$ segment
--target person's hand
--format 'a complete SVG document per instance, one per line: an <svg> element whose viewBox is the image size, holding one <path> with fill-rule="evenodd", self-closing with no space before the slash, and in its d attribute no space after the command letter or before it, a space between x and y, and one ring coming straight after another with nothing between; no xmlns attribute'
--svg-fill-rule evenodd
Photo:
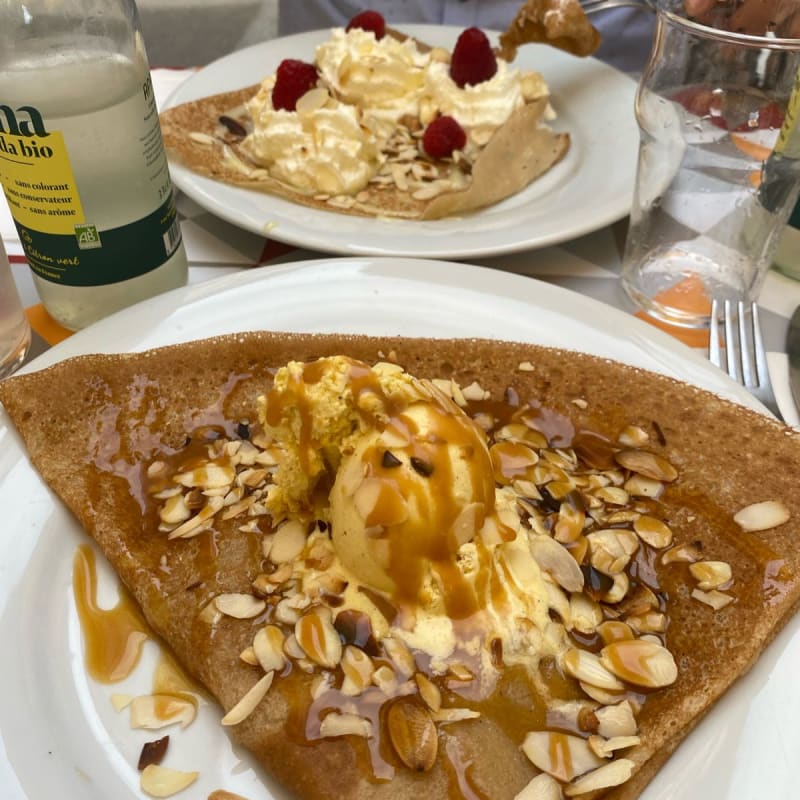
<svg viewBox="0 0 800 800"><path fill-rule="evenodd" d="M780 37L800 38L800 8L795 0L684 0L684 5L687 15L701 23L732 31L756 35L763 35L769 31Z"/></svg>

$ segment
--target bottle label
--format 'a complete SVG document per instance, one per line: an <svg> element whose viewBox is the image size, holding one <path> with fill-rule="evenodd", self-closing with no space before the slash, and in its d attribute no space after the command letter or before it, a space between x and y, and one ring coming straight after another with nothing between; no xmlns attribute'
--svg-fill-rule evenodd
<svg viewBox="0 0 800 800"><path fill-rule="evenodd" d="M94 203L94 210L89 209L89 197L81 197L82 173L72 169L76 163L69 154L81 144L73 131L68 139L61 130L48 130L44 118L36 107L27 105L15 108L0 103L0 179L28 261L34 272L46 280L69 286L96 286L128 280L158 268L172 255L181 242L181 234L159 128L149 75L130 98L107 113L117 116L130 133L137 132L135 149L126 182L107 174L106 180L118 193L120 207L132 197L134 178L145 175L144 189L139 188L134 218L119 219L120 225L105 217L110 202ZM97 165L97 160L83 154L82 169Z"/></svg>

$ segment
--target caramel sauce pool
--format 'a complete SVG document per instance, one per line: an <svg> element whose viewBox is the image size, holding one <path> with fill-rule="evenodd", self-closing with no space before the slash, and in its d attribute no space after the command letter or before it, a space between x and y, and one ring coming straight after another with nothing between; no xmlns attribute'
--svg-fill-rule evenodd
<svg viewBox="0 0 800 800"><path fill-rule="evenodd" d="M102 683L115 683L129 676L138 663L144 642L153 635L141 613L127 593L121 590L117 604L109 609L100 608L97 601L97 578L94 552L89 546L83 545L76 550L73 562L73 590L84 639L84 655L86 668L91 677Z"/></svg>

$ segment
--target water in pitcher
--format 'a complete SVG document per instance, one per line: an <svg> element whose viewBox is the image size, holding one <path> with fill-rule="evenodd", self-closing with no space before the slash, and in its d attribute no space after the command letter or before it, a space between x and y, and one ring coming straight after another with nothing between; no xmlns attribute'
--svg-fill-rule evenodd
<svg viewBox="0 0 800 800"><path fill-rule="evenodd" d="M756 295L764 278L763 259L768 261L777 246L788 199L796 189L800 164L794 159L770 159L767 176L764 164L774 147L784 120L783 112L757 91L713 91L691 86L668 98L653 94L640 97L638 112L641 134L637 185L625 255L626 267L636 265L636 286L626 283L630 294L659 314L658 297L668 297L668 311L661 310L675 323L694 324L697 314L706 314L687 300L685 320L675 306L677 292L697 293L699 280L706 296L735 300ZM763 237L764 231L774 231L774 235Z"/></svg>

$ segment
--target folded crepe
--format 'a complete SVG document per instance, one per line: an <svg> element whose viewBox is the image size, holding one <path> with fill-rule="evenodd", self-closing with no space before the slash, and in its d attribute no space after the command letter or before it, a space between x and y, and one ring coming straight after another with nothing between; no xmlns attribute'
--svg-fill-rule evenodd
<svg viewBox="0 0 800 800"><path fill-rule="evenodd" d="M588 774L604 761L622 766L631 776L604 790L578 792L578 797L634 798L718 698L755 660L796 609L800 598L800 496L795 489L800 460L798 434L767 417L671 379L595 357L525 344L482 341L253 333L210 339L135 354L83 356L0 382L0 399L22 436L33 464L99 545L154 627L189 673L205 686L234 721L229 732L278 780L301 798L515 797L539 771L528 757L538 749L525 735L534 730L572 731L573 738L613 741L615 713L603 717L604 708L634 710L638 743L628 742L623 757L595 758ZM586 514L601 513L589 496L607 497L605 515L627 508L614 491L628 484L636 514L604 519L609 528L630 530L637 513L663 521L671 531L668 544L646 535L627 571L633 594L602 605L607 623L625 623L665 645L678 667L676 680L652 691L634 687L591 701L564 669L542 662L539 675L546 692L538 696L516 668L503 675L499 692L480 698L464 675L437 676L442 709L479 710L447 719L421 703L431 692L423 679L403 683L425 723L435 718L433 761L405 761L397 740L414 739L418 714L386 734L389 714L372 710L373 736L321 734L318 716L324 713L367 714L356 696L351 708L323 708L342 674L300 657L274 674L271 687L248 714L240 714L242 698L265 676L263 668L242 658L265 620L209 613L217 596L250 595L267 568L260 540L271 527L242 525L242 517L217 515L203 534L182 539L165 533L152 485L163 471L225 442L258 442L258 398L269 392L277 369L292 361L309 362L339 354L370 364L390 360L420 378L434 380L482 424L519 410L534 436L545 438L540 462L560 471L527 497L530 519L557 521L576 508L574 494L555 491L576 457L590 475L616 475L615 483L597 479L581 486ZM369 648L354 626L337 628L343 641ZM610 590L589 567L590 552L583 570L599 594ZM548 771L560 777L570 759L567 751ZM721 563L730 567L730 580L713 581ZM380 663L402 669L383 651ZM313 536L324 541L325 528L317 524ZM563 752L566 739L546 740ZM585 633L595 651L603 643ZM649 534L664 534L654 522ZM587 532L604 526L587 522Z"/></svg>

